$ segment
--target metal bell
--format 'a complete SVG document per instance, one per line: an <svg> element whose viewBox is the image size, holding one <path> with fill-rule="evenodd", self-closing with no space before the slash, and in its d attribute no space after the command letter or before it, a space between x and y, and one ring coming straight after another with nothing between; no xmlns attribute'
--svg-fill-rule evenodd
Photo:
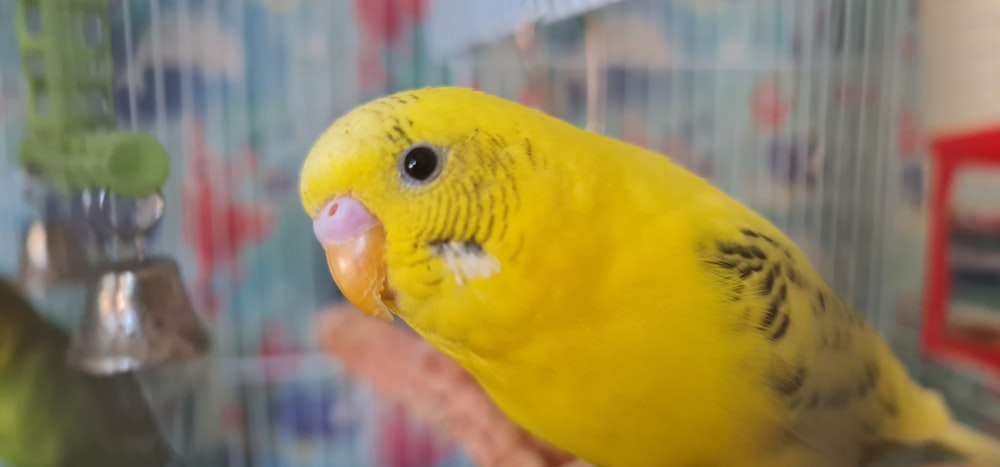
<svg viewBox="0 0 1000 467"><path fill-rule="evenodd" d="M86 308L77 329L72 338L67 357L71 365L94 374L111 374L184 361L203 355L209 350L210 341L202 320L194 310L181 280L179 268L174 260L164 257L148 257L140 260L116 262L96 272L87 286Z"/></svg>
<svg viewBox="0 0 1000 467"><path fill-rule="evenodd" d="M56 284L80 281L84 278L90 267L86 250L78 234L70 224L52 220L36 219L29 224L24 234L19 269L19 283L27 289L40 289Z"/></svg>

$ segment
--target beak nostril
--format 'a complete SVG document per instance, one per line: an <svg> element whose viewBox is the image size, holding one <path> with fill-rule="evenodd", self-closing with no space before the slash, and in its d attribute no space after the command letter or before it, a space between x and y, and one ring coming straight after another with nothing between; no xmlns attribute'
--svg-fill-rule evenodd
<svg viewBox="0 0 1000 467"><path fill-rule="evenodd" d="M378 220L359 202L348 196L331 200L320 209L313 219L313 230L320 243L326 245L348 241L362 235L370 229L379 224Z"/></svg>

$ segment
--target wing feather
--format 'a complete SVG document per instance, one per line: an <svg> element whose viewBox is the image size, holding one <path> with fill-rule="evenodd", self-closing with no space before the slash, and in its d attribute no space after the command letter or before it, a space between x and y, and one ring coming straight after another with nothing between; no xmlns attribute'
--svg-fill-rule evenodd
<svg viewBox="0 0 1000 467"><path fill-rule="evenodd" d="M786 446L815 452L818 457L854 465L869 454L893 441L900 414L900 400L913 388L901 367L874 329L857 310L840 300L794 244L774 228L763 221L755 225L721 226L699 248L705 268L727 291L721 298L729 303L733 312L740 314L735 332L756 334L766 345L767 353L761 382L772 390L774 403L786 414L784 427L776 427L775 440Z"/></svg>

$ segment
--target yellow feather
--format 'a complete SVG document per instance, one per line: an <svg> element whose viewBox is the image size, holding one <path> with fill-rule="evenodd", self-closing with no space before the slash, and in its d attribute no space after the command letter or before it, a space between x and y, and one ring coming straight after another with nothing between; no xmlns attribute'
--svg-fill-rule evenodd
<svg viewBox="0 0 1000 467"><path fill-rule="evenodd" d="M626 143L594 134L507 100L462 88L426 88L386 97L360 107L338 120L315 144L302 169L301 189L304 208L312 215L331 197L351 193L382 221L386 229L388 277L397 297L392 310L434 345L467 368L508 416L540 437L595 464L604 467L686 465L765 466L853 466L881 446L938 442L981 460L1000 461L1000 451L992 440L955 425L938 396L915 385L878 335L855 310L838 299L800 251L772 224L667 158ZM445 153L441 175L426 185L407 184L398 173L400 155L412 144L430 144ZM434 245L444 241L475 243L497 266L487 274L468 278Z"/></svg>

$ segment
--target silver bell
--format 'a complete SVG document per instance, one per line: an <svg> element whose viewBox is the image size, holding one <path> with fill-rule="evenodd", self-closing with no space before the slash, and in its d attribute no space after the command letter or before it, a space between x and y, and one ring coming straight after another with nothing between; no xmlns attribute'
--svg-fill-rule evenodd
<svg viewBox="0 0 1000 467"><path fill-rule="evenodd" d="M86 250L77 232L67 223L52 220L36 219L30 223L24 233L20 261L18 282L24 287L30 289L42 289L52 285L81 281L89 270L89 263Z"/></svg>
<svg viewBox="0 0 1000 467"><path fill-rule="evenodd" d="M193 308L182 282L176 261L165 257L148 257L142 260L117 262L96 271L87 287L86 308L77 329L72 338L67 357L71 365L93 374L111 374L184 361L203 355L209 350L210 341L202 321Z"/></svg>

